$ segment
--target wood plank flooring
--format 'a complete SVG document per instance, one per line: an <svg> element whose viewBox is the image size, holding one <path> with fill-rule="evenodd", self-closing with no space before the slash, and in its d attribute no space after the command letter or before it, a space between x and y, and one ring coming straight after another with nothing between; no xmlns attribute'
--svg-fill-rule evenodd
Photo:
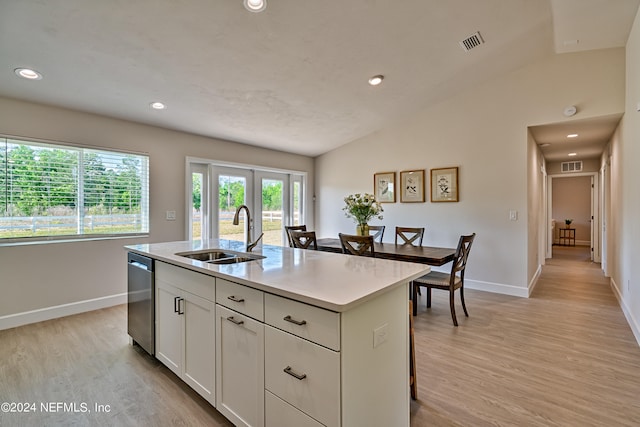
<svg viewBox="0 0 640 427"><path fill-rule="evenodd" d="M433 290L433 307L426 310L424 291L415 319L418 401L411 402L411 426L640 426L640 349L598 265L590 264L585 248L554 248L554 258L546 265L532 298L526 299L470 290L466 294L470 318L465 318L457 300L459 328L452 327L446 293ZM33 413L0 413L0 426L230 426L229 422L167 369L137 347L130 347L126 333L126 306L111 308L35 324L0 332L0 402L37 403L37 411ZM75 403L77 412L43 412L40 404ZM109 405L109 412L96 413L94 404ZM81 402L92 412L82 412Z"/></svg>
<svg viewBox="0 0 640 427"><path fill-rule="evenodd" d="M452 327L446 292L435 293L431 310L421 300L415 323L419 402L412 403L412 426L640 426L640 349L599 266L590 262L588 248L554 248L554 257L547 263L531 298L527 299L467 290L465 295L470 317L465 319L458 299L457 305L459 328Z"/></svg>

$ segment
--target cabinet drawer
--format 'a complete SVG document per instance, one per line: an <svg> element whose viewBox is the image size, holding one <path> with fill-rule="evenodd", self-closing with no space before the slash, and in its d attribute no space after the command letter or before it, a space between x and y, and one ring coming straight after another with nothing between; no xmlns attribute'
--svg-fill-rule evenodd
<svg viewBox="0 0 640 427"><path fill-rule="evenodd" d="M282 427L286 426L305 427L323 427L322 424L267 391L265 391L265 427Z"/></svg>
<svg viewBox="0 0 640 427"><path fill-rule="evenodd" d="M290 333L332 349L336 351L340 351L340 314L299 302L269 294L265 294L265 323Z"/></svg>
<svg viewBox="0 0 640 427"><path fill-rule="evenodd" d="M190 293L206 299L215 303L215 287L216 279L213 277L169 264L164 262L156 261L155 265L156 267L155 276L157 280L167 283Z"/></svg>
<svg viewBox="0 0 640 427"><path fill-rule="evenodd" d="M265 388L285 401L327 426L338 426L340 422L341 407L340 378L340 353L328 349L266 325L265 326Z"/></svg>
<svg viewBox="0 0 640 427"><path fill-rule="evenodd" d="M264 321L264 293L259 290L218 278L216 282L216 302L219 304L260 321Z"/></svg>

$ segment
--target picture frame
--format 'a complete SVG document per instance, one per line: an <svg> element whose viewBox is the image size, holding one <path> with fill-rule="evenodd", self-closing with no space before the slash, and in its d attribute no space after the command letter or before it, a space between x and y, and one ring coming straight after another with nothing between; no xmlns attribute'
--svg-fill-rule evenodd
<svg viewBox="0 0 640 427"><path fill-rule="evenodd" d="M374 174L374 195L377 202L382 203L396 203L395 178L395 172L381 172Z"/></svg>
<svg viewBox="0 0 640 427"><path fill-rule="evenodd" d="M458 167L449 167L447 168L437 168L431 169L431 202L459 202L459 196L458 173Z"/></svg>
<svg viewBox="0 0 640 427"><path fill-rule="evenodd" d="M400 190L400 194L401 202L406 203L420 203L425 202L425 170L409 170L400 172L400 181L401 185Z"/></svg>

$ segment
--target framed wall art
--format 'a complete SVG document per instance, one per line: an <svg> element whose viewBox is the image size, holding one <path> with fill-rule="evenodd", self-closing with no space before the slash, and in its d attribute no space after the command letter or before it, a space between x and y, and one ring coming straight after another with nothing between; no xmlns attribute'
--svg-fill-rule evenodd
<svg viewBox="0 0 640 427"><path fill-rule="evenodd" d="M383 172L374 174L374 195L377 202L382 203L396 203L395 186L395 172Z"/></svg>
<svg viewBox="0 0 640 427"><path fill-rule="evenodd" d="M431 202L459 202L458 171L458 167L450 167L448 168L441 168L431 169Z"/></svg>
<svg viewBox="0 0 640 427"><path fill-rule="evenodd" d="M425 170L413 170L409 171L400 171L400 196L401 202L407 203L416 202L425 202Z"/></svg>

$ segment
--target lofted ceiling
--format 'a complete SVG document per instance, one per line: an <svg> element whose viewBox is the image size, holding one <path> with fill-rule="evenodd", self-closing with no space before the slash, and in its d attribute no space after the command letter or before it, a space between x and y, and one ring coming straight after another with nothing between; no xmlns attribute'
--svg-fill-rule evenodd
<svg viewBox="0 0 640 427"><path fill-rule="evenodd" d="M621 46L625 44L640 0L324 0L268 0L268 8L259 14L246 11L241 0L1 0L0 5L0 96L53 105L278 150L315 156L373 132L405 116L489 78L523 66L548 54ZM29 67L43 73L43 80L29 81L16 77L14 68ZM467 52L458 43L478 30L485 43ZM370 87L366 80L377 73L385 76L382 86ZM168 106L162 111L151 110L149 104L160 100Z"/></svg>

